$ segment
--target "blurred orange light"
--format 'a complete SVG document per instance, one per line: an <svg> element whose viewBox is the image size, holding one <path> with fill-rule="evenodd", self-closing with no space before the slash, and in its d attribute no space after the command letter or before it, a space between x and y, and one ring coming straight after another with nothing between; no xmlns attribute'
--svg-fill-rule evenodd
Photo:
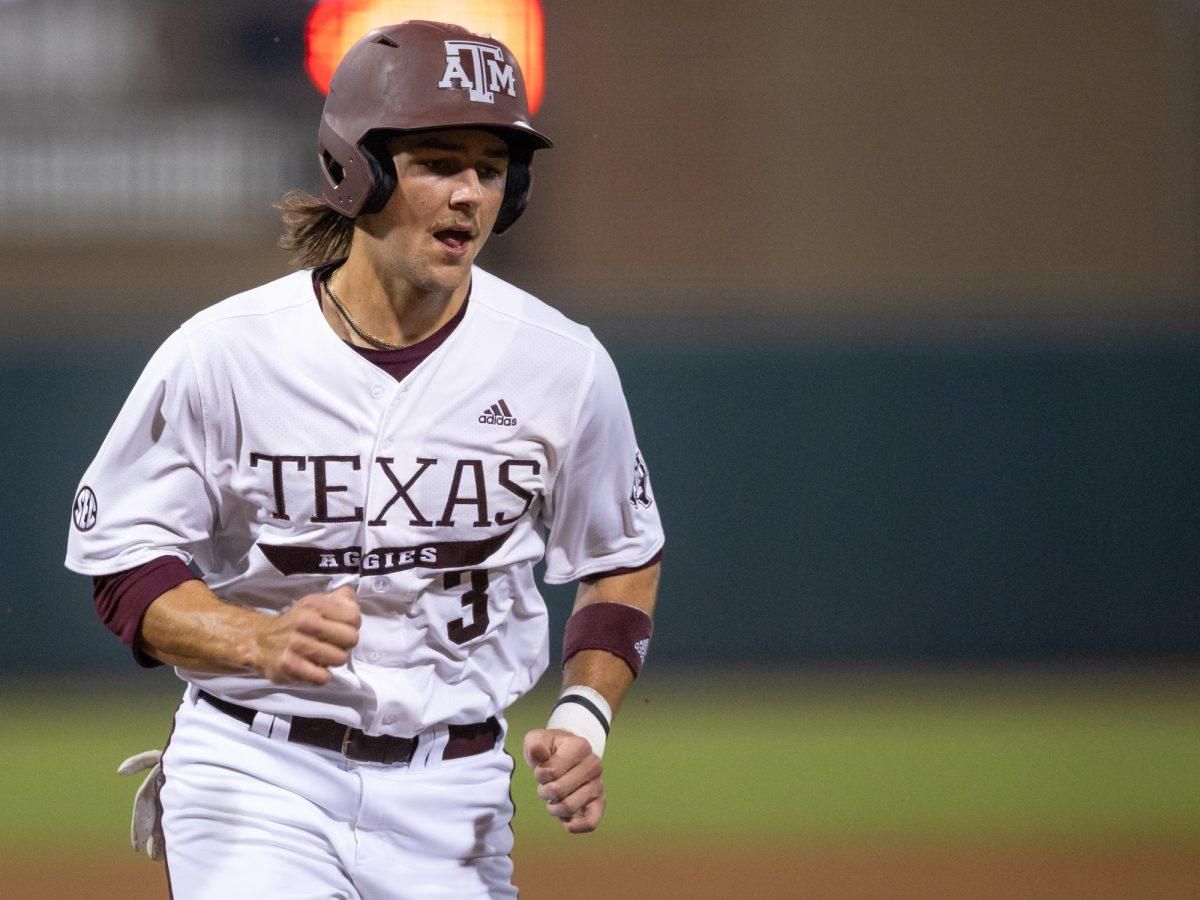
<svg viewBox="0 0 1200 900"><path fill-rule="evenodd" d="M306 68L311 80L323 93L327 93L334 70L352 44L372 29L412 19L420 19L455 23L479 34L489 34L504 42L517 58L525 78L531 115L539 108L545 90L544 21L540 0L390 0L321 0L313 6L306 25Z"/></svg>

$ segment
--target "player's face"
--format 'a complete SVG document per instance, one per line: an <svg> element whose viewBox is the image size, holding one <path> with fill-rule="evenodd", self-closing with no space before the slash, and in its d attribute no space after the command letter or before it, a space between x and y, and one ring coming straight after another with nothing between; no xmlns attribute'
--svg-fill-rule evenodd
<svg viewBox="0 0 1200 900"><path fill-rule="evenodd" d="M508 162L507 144L496 135L476 129L450 129L393 137L387 142L397 171L397 187L387 204L373 219L372 229L386 247L387 265L417 288L429 292L451 290L459 286L469 273L473 261L491 233L503 199Z"/></svg>

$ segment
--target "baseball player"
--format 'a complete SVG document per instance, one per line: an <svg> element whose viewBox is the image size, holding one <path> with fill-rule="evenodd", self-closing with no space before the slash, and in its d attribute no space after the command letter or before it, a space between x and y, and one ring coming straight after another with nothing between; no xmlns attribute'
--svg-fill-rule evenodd
<svg viewBox="0 0 1200 900"><path fill-rule="evenodd" d="M572 834L592 831L605 810L601 760L613 715L647 654L663 539L658 512L614 365L591 331L472 264L483 243L518 220L529 193L532 154L552 144L530 124L522 72L505 44L451 25L415 21L374 31L353 46L335 74L320 125L319 158L324 196L284 198L285 240L305 268L220 303L188 320L153 356L80 484L74 503L66 565L93 578L98 613L144 665L170 664L187 684L167 748L138 796L134 842L166 858L174 898L511 897L511 759L503 750L506 707L532 687L548 664L547 614L532 569L545 556L548 583L580 582L564 639L564 689L545 726L524 736L524 754L547 810ZM127 771L154 765L153 753L129 760Z"/></svg>

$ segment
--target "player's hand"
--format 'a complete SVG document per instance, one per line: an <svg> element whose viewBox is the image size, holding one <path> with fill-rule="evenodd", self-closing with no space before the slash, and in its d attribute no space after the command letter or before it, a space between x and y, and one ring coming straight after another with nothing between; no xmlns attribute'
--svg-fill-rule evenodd
<svg viewBox="0 0 1200 900"><path fill-rule="evenodd" d="M135 852L145 852L152 860L160 861L164 860L165 844L162 827L162 811L160 792L164 782L161 760L162 751L152 750L140 753L123 761L117 771L120 776L131 776L149 770L135 796L131 824L131 844Z"/></svg>
<svg viewBox="0 0 1200 900"><path fill-rule="evenodd" d="M331 669L346 664L350 650L358 643L361 620L360 608L353 587L346 586L329 593L305 595L281 615L267 618L255 636L258 663L256 667L272 682L282 684L299 682L322 685L331 680Z"/></svg>
<svg viewBox="0 0 1200 900"><path fill-rule="evenodd" d="M606 803L602 779L602 762L586 739L564 730L536 729L527 733L524 742L524 756L538 785L537 795L546 802L547 813L559 819L567 832L575 834L595 831L603 815Z"/></svg>

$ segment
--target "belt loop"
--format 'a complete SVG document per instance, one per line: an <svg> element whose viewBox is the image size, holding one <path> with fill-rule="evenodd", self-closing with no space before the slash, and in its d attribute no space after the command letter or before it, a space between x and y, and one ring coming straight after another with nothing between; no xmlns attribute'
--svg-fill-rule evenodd
<svg viewBox="0 0 1200 900"><path fill-rule="evenodd" d="M274 716L267 734L269 738L287 743L290 737L292 717L288 716Z"/></svg>
<svg viewBox="0 0 1200 900"><path fill-rule="evenodd" d="M276 716L261 712L256 712L254 719L250 725L250 731L265 737L271 737L274 730Z"/></svg>
<svg viewBox="0 0 1200 900"><path fill-rule="evenodd" d="M441 762L443 753L449 738L449 731L446 725L440 724L420 733L416 750L413 759L410 763L410 769L436 768Z"/></svg>

